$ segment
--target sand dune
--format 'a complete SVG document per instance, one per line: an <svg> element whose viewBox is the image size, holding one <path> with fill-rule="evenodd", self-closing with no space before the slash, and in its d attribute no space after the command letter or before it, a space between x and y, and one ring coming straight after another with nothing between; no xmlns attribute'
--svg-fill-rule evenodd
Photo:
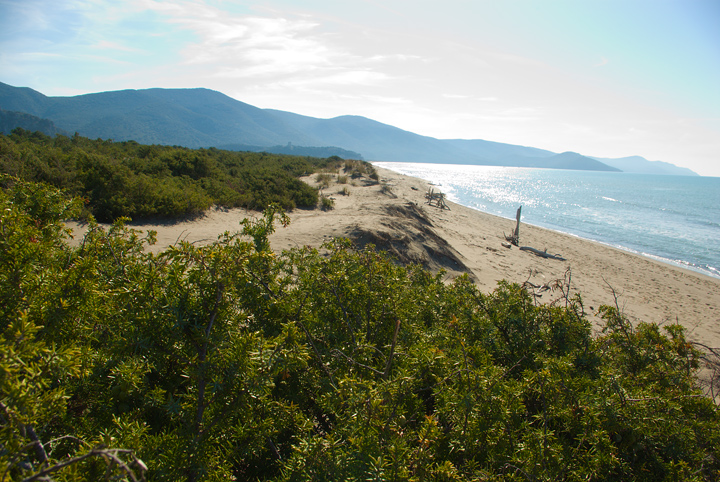
<svg viewBox="0 0 720 482"><path fill-rule="evenodd" d="M487 214L449 202L449 210L427 205L425 195L429 187L428 182L378 168L382 184L372 184L361 179L354 181L355 185L334 183L323 191L335 200L335 209L328 211L315 210L309 211L297 210L290 214L291 224L286 228L280 227L270 240L277 251L297 246L316 246L333 237L350 237L359 244L372 243L391 252L402 260L422 263L431 270L446 269L448 280L467 272L484 292L491 291L501 279L535 285L541 302L548 302L559 297L560 292L543 289L557 280L569 280L572 291L581 293L585 308L598 330L602 322L594 315L601 304L617 304L633 322L645 321L665 324L676 321L687 327L690 339L712 347L720 347L720 280L597 243L541 228L522 224L519 244L562 256L564 261L539 257L530 252L504 246L504 234L512 231L516 222ZM241 209L223 210L217 209L196 220L171 224L134 224L135 228L157 230L158 243L152 249L159 251L181 239L200 244L212 243L222 232L239 230L241 219L259 215ZM349 195L340 194L343 188L349 189Z"/></svg>

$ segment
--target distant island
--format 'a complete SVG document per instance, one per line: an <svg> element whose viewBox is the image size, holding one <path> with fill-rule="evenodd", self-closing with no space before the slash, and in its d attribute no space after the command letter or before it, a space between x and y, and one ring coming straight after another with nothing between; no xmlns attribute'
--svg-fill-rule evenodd
<svg viewBox="0 0 720 482"><path fill-rule="evenodd" d="M370 161L464 164L601 171L619 171L649 174L698 175L693 171L664 162L650 161L638 156L610 159L587 156L573 152L558 153L536 148L483 140L441 139L423 136L363 117L350 115L321 119L273 109L261 109L208 89L154 89L114 91L67 97L49 97L29 88L15 87L0 82L0 131L7 134L15 127L40 131L48 135L76 132L82 136L120 141L134 140L142 144L175 145L191 148L210 147L225 149L327 157L334 155L346 159L362 159Z"/></svg>

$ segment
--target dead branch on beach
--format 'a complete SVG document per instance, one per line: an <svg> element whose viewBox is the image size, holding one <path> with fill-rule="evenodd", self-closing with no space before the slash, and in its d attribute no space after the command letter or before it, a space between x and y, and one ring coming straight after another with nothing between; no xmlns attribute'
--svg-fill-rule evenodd
<svg viewBox="0 0 720 482"><path fill-rule="evenodd" d="M528 279L521 285L525 290L532 295L537 306L540 299L546 291L552 290L552 288L549 284L545 284L539 285L532 282Z"/></svg>
<svg viewBox="0 0 720 482"><path fill-rule="evenodd" d="M519 246L519 231L522 205L517 209L516 218L516 226L511 235L510 236L503 234L506 240L512 245ZM527 246L523 246L518 249L531 252L538 256L545 258L565 261L565 258L560 255L547 253L547 249L542 251L532 247Z"/></svg>
<svg viewBox="0 0 720 482"><path fill-rule="evenodd" d="M435 206L441 209L445 209L450 210L450 207L446 204L445 199L445 194L440 192L436 193L434 191L431 187L429 189L425 196L428 201L426 202L431 206Z"/></svg>
<svg viewBox="0 0 720 482"><path fill-rule="evenodd" d="M520 206L517 211L516 216L516 227L512 232L510 236L504 235L505 239L513 245L519 246L519 229L520 225L521 213L522 206Z"/></svg>
<svg viewBox="0 0 720 482"><path fill-rule="evenodd" d="M550 299L545 301L550 305L557 305L564 303L565 307L570 309L579 318L585 317L585 310L581 298L573 295L572 284L572 275L571 268L567 267L563 277L550 282L539 285L530 281L533 275L533 271L531 269L528 277L522 286L527 292L533 296L536 306L541 302L540 300L546 292L554 293L559 292L559 296Z"/></svg>

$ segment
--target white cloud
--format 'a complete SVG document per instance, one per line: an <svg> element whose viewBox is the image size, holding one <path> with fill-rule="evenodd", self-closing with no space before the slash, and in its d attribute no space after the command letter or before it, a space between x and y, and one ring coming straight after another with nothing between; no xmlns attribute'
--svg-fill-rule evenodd
<svg viewBox="0 0 720 482"><path fill-rule="evenodd" d="M279 17L275 18L228 14L209 6L184 3L171 5L150 1L150 6L168 17L167 21L191 32L195 38L181 50L186 65L200 65L207 76L227 79L278 78L287 80L291 75L302 74L301 80L310 76L320 83L348 85L379 82L386 78L384 74L367 69L357 69L356 65L363 59L356 55L340 48L332 42L332 35L320 33L318 29L319 23L305 18Z"/></svg>
<svg viewBox="0 0 720 482"><path fill-rule="evenodd" d="M607 58L603 57L601 57L601 59L598 63L594 64L594 66L595 68L602 67L608 64L609 62L609 60Z"/></svg>

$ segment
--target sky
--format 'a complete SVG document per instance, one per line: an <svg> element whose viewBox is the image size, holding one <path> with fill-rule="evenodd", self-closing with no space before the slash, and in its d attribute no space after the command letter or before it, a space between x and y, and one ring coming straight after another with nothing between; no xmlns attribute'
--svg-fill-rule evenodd
<svg viewBox="0 0 720 482"><path fill-rule="evenodd" d="M69 96L113 90L153 88L210 88L257 107L278 109L320 118L360 115L422 135L445 139L480 139L611 158L637 155L690 168L701 175L720 176L720 0L202 0L180 1L142 0L0 0L0 83L32 88L48 96Z"/></svg>

